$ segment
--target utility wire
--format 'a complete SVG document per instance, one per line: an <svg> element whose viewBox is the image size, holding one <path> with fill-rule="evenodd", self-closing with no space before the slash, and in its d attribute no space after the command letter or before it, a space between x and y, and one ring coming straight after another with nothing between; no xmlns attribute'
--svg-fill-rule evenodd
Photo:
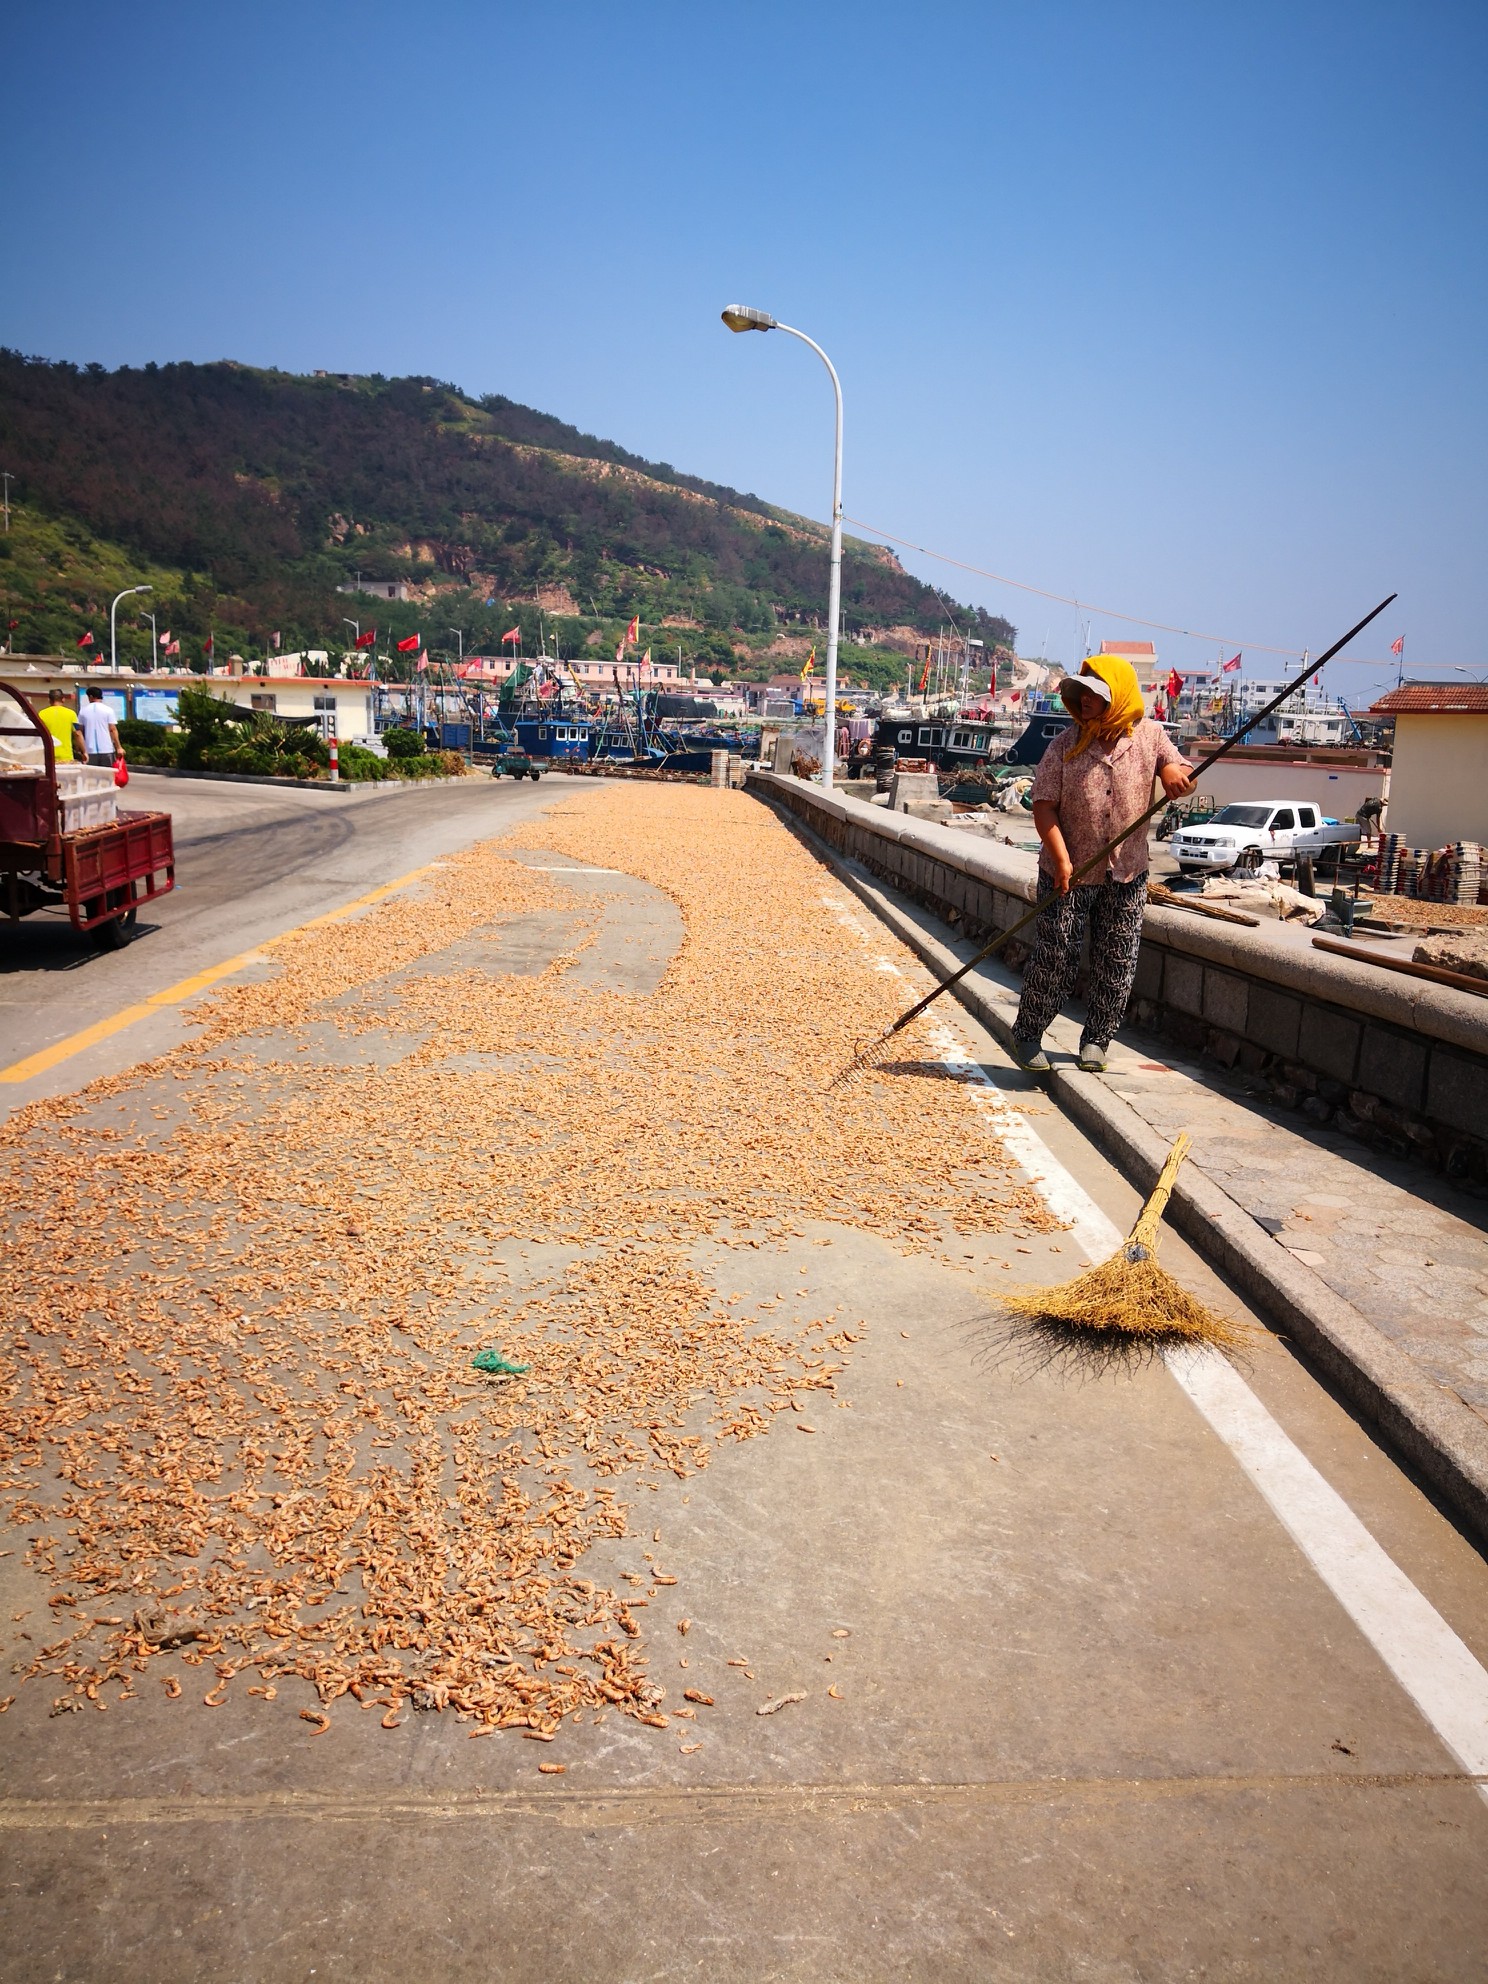
<svg viewBox="0 0 1488 1984"><path fill-rule="evenodd" d="M865 521L844 515L843 521L895 545L920 553L1000 584L1107 617L1243 650L1301 658L1303 651L1238 640L1133 615L1101 606L1087 600L1060 594L1009 578L889 533Z"/></svg>

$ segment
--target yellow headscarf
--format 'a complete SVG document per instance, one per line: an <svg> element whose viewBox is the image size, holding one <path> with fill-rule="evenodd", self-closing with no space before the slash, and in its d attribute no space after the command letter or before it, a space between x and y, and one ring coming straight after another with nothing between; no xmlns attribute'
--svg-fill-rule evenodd
<svg viewBox="0 0 1488 1984"><path fill-rule="evenodd" d="M1078 740L1066 755L1071 758L1079 755L1098 739L1109 748L1129 734L1146 713L1136 674L1130 663L1118 657L1104 653L1085 659L1080 674L1095 676L1111 690L1110 702L1095 720L1077 723Z"/></svg>

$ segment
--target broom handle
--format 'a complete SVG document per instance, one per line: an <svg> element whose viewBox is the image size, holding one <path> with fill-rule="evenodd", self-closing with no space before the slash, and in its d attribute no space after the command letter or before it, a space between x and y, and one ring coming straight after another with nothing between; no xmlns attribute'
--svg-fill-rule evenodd
<svg viewBox="0 0 1488 1984"><path fill-rule="evenodd" d="M1155 1250L1157 1232L1180 1167L1191 1147L1191 1138L1186 1131L1180 1133L1164 1163L1152 1192L1128 1237L1127 1244L1140 1243L1150 1251Z"/></svg>
<svg viewBox="0 0 1488 1984"><path fill-rule="evenodd" d="M1397 595L1390 595L1344 635L1250 719L1201 761L1194 771L1194 783L1241 742L1248 732L1270 715L1316 672L1391 604ZM920 1015L930 1004L1037 918L1056 900L1053 893L1036 901L1022 917L987 943L971 959L898 1019L882 1037L887 1041ZM1109 858L1110 854L1168 803L1165 795L1154 802L1115 837L1071 873L1070 886Z"/></svg>

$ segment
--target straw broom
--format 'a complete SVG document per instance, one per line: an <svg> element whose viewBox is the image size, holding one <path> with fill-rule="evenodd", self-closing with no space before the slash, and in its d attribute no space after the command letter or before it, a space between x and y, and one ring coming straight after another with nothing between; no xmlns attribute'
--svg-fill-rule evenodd
<svg viewBox="0 0 1488 1984"><path fill-rule="evenodd" d="M1124 1244L1112 1258L1059 1285L1015 1289L1000 1297L1000 1306L1043 1333L1102 1332L1111 1341L1154 1352L1184 1343L1233 1350L1248 1341L1248 1331L1201 1304L1157 1263L1160 1222L1180 1167L1192 1144L1187 1132L1180 1133L1163 1166L1154 1189Z"/></svg>

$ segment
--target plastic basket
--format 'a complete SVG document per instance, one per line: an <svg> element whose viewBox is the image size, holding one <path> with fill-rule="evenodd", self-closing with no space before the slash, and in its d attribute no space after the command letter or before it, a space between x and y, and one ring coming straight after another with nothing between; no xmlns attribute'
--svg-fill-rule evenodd
<svg viewBox="0 0 1488 1984"><path fill-rule="evenodd" d="M118 804L112 766L95 766L71 763L56 766L56 776L62 815L62 832L73 833L116 823Z"/></svg>

